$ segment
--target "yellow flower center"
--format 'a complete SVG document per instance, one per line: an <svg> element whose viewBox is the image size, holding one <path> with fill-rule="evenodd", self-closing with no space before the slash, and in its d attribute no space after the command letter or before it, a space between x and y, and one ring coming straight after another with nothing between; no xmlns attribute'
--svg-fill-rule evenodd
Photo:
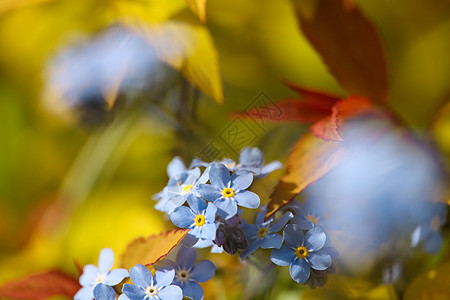
<svg viewBox="0 0 450 300"><path fill-rule="evenodd" d="M205 223L205 217L202 215L197 215L195 218L195 222L196 226L203 226Z"/></svg>
<svg viewBox="0 0 450 300"><path fill-rule="evenodd" d="M223 196L229 198L229 197L233 197L235 194L234 190L230 188L225 188L222 192Z"/></svg>
<svg viewBox="0 0 450 300"><path fill-rule="evenodd" d="M193 186L191 185L185 185L182 190L184 192L182 193L187 193L191 191L193 188Z"/></svg>
<svg viewBox="0 0 450 300"><path fill-rule="evenodd" d="M318 224L319 221L315 216L309 215L305 218L311 222L315 224Z"/></svg>
<svg viewBox="0 0 450 300"><path fill-rule="evenodd" d="M145 294L149 297L156 296L158 293L158 289L154 286L150 286L145 290Z"/></svg>
<svg viewBox="0 0 450 300"><path fill-rule="evenodd" d="M259 238L263 238L267 235L268 231L269 230L265 227L263 227L259 229L257 233L257 235Z"/></svg>
<svg viewBox="0 0 450 300"><path fill-rule="evenodd" d="M308 254L308 252L306 248L302 246L301 246L296 249L296 255L297 257L302 259L303 258L307 256Z"/></svg>

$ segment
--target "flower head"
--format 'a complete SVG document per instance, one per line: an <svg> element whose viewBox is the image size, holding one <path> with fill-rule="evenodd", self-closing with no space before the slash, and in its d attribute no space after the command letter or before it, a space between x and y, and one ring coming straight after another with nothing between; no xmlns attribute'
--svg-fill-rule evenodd
<svg viewBox="0 0 450 300"><path fill-rule="evenodd" d="M175 270L175 277L173 283L181 288L185 297L195 300L199 300L203 299L203 290L198 283L205 282L212 278L215 273L215 266L211 261L205 260L195 264L197 253L195 249L191 248L186 248L182 247L179 251L176 258L176 262L168 259L164 259L158 263L158 268L162 269L166 268Z"/></svg>
<svg viewBox="0 0 450 300"><path fill-rule="evenodd" d="M320 227L316 227L310 230L305 235L303 232L297 225L288 224L285 228L283 234L285 245L282 245L280 249L275 249L272 251L271 258L272 262L281 266L290 266L290 273L292 278L299 283L305 283L310 276L310 268L317 270L325 270L331 266L332 258L328 251L323 248L326 241L326 235Z"/></svg>
<svg viewBox="0 0 450 300"><path fill-rule="evenodd" d="M112 286L119 284L123 279L129 276L128 271L124 269L115 269L111 270L114 262L114 254L112 250L108 248L105 248L100 252L98 264L98 268L91 264L84 266L83 273L80 277L79 282L83 286L77 293L74 297L74 299L79 300L89 300L94 298L94 289L96 285L101 284Z"/></svg>
<svg viewBox="0 0 450 300"><path fill-rule="evenodd" d="M206 184L200 184L198 188L198 193L207 200L213 202L217 206L219 215L226 219L230 218L237 214L237 205L249 208L256 208L260 205L260 200L258 195L252 192L246 190L251 184L253 180L253 176L251 172L245 171L237 171L231 176L225 165L221 164L212 164L209 173L209 179L212 185Z"/></svg>
<svg viewBox="0 0 450 300"><path fill-rule="evenodd" d="M282 164L278 161L274 161L264 166L264 154L259 148L255 147L247 147L242 149L239 157L239 163L236 168L236 170L246 170L252 172L256 177L261 178L265 177L270 173L278 169L282 168Z"/></svg>
<svg viewBox="0 0 450 300"><path fill-rule="evenodd" d="M130 284L124 284L122 291L130 300L142 300L146 299L153 300L181 300L183 296L182 290L178 286L170 284L174 281L175 271L173 270L156 270L154 277L152 274L143 264L138 264L130 269L130 277L134 285Z"/></svg>

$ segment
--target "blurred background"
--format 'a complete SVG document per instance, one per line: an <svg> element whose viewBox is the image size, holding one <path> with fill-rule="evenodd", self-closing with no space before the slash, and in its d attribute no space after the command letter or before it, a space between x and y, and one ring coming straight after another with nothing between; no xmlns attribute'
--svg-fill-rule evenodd
<svg viewBox="0 0 450 300"><path fill-rule="evenodd" d="M192 13L185 1L69 0L2 0L0 4L0 283L34 272L56 268L77 275L75 264L95 263L100 249L110 246L118 256L133 238L173 228L164 216L153 208L152 195L160 191L167 183L166 165L175 156L181 156L188 165L195 156L211 161L221 155L237 160L240 149L249 145L261 147L266 156L266 161L278 160L285 162L293 144L300 135L308 131L308 126L299 124L271 124L266 122L231 119L230 114L263 103L272 103L283 98L299 97L281 82L287 80L302 86L343 97L347 94L339 85L301 31L291 0L208 1L205 15ZM414 136L430 146L442 172L450 171L450 2L445 0L367 0L354 2L379 33L387 61L389 84L388 105ZM379 288L371 272L359 277L335 276L329 289L340 288L344 299L399 299L390 289ZM411 263L409 281L422 274L412 288L436 288L427 276L428 268L447 262L444 277L450 275L447 238L440 253L436 257L421 253ZM252 297L250 289L220 273L218 281L206 284L206 299L243 299ZM276 299L299 299L299 288L284 269L278 280L283 283L270 293ZM277 171L253 188L265 203L283 171ZM443 182L442 202L450 201L446 177L440 177ZM304 294L305 299L331 299L317 291ZM233 263L235 258L226 257L215 263L225 265ZM232 132L246 130L240 139L233 137ZM434 284L446 286L445 280Z"/></svg>

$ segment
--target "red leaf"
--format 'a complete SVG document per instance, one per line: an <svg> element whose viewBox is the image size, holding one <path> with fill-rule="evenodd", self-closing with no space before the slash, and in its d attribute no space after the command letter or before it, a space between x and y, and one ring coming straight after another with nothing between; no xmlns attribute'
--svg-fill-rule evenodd
<svg viewBox="0 0 450 300"><path fill-rule="evenodd" d="M307 2L301 1L295 2L297 15L303 32L305 36L320 55L331 72L342 86L352 94L366 96L378 103L384 103L386 99L388 84L386 63L382 47L377 33L373 26L355 5L349 5L349 0L316 0Z"/></svg>
<svg viewBox="0 0 450 300"><path fill-rule="evenodd" d="M309 185L315 182L334 168L344 159L346 152L342 143L336 142L327 142L315 137L311 134L305 134L298 140L288 158L286 166L287 172L280 180L270 197L266 218L267 219L282 207L289 203L290 201Z"/></svg>
<svg viewBox="0 0 450 300"><path fill-rule="evenodd" d="M33 274L26 277L9 282L0 287L0 298L29 299L44 299L55 296L64 296L72 298L81 287L79 284L77 279L58 271L50 271L45 273Z"/></svg>

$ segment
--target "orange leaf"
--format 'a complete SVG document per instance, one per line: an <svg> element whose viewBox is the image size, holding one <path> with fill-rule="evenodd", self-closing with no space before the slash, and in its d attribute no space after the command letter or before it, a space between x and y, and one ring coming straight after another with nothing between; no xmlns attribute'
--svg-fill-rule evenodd
<svg viewBox="0 0 450 300"><path fill-rule="evenodd" d="M0 298L29 299L44 299L56 296L64 296L72 298L81 287L77 279L58 271L48 271L50 272L33 274L23 278L13 281L7 283L0 288Z"/></svg>
<svg viewBox="0 0 450 300"><path fill-rule="evenodd" d="M326 117L312 125L311 128L312 133L317 137L327 141L342 141L344 140L340 132L340 127L344 121L363 114L375 111L375 107L373 105L370 100L362 97L352 97L339 101L335 104L332 110L331 116Z"/></svg>
<svg viewBox="0 0 450 300"><path fill-rule="evenodd" d="M186 235L189 230L177 229L165 232L156 235L152 235L146 238L141 237L136 239L129 244L122 257L122 266L128 269L139 263L141 264L148 265L154 264L169 253Z"/></svg>
<svg viewBox="0 0 450 300"><path fill-rule="evenodd" d="M270 197L270 201L268 205L268 210L266 214L266 219L273 215L274 213L287 204L304 189L311 184L315 182L334 168L345 158L346 151L342 143L332 141L328 142L318 138L309 133L302 136L295 144L293 150L290 154L286 165L287 169L287 173L280 180Z"/></svg>
<svg viewBox="0 0 450 300"><path fill-rule="evenodd" d="M303 32L305 36L320 55L331 72L342 86L352 94L366 96L378 103L385 103L388 85L386 62L380 40L374 27L350 0L315 0L311 2L299 1L295 2L297 15ZM312 3L312 7L307 3Z"/></svg>

